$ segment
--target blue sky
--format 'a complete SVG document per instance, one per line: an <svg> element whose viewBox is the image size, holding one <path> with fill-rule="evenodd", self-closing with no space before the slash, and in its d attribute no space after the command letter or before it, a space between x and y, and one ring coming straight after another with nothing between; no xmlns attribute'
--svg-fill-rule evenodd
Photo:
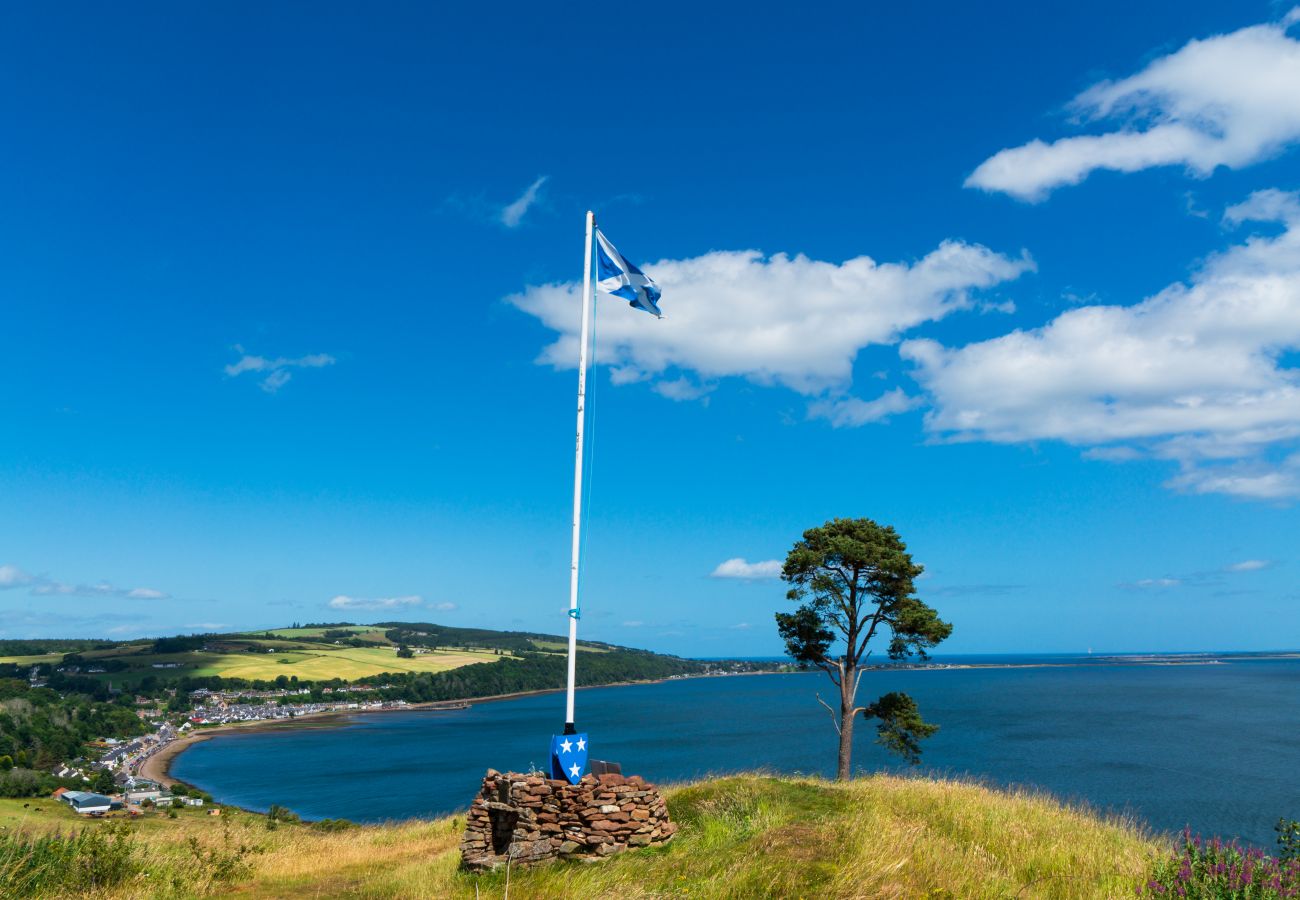
<svg viewBox="0 0 1300 900"><path fill-rule="evenodd" d="M804 529L837 514L894 523L927 571L920 592L956 625L949 652L1300 647L1296 501L1300 490L1300 26L1288 3L1096 3L1083 5L857 4L783 11L780 22L754 8L661 3L651 11L577 5L561 14L529 5L441 10L426 4L71 5L10 11L0 50L0 636L144 634L328 620L429 619L450 624L563 631L565 624L577 310L583 211L592 207L613 242L661 283L664 321L599 300L583 635L690 655L779 653L771 615L788 603L769 570Z"/></svg>

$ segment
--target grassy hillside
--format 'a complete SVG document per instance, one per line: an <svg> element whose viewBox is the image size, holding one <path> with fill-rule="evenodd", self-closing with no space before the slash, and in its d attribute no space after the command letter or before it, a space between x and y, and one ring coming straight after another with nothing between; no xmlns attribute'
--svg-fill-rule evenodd
<svg viewBox="0 0 1300 900"><path fill-rule="evenodd" d="M502 656L520 652L565 653L568 644L559 636L439 626L431 623L383 623L372 625L313 626L275 629L264 632L203 635L200 639L178 638L195 646L167 649L151 641L107 642L67 641L0 641L0 664L62 666L66 653L76 653L82 661L79 675L120 685L135 685L147 678L169 683L183 677L216 677L249 681L274 681L279 675L304 681L355 680L390 673L438 673L477 663L498 661ZM585 652L607 653L609 645L583 641L578 648ZM415 647L415 655L403 658L397 655L399 643Z"/></svg>
<svg viewBox="0 0 1300 900"><path fill-rule="evenodd" d="M741 776L670 788L666 792L671 814L683 827L670 845L627 854L600 864L561 864L510 873L509 895L516 898L799 897L819 898L914 897L981 898L1133 897L1134 887L1157 855L1169 847L1128 822L1104 819L1035 794L995 791L962 782L876 776L845 785L820 780ZM226 895L251 898L342 897L395 898L503 898L507 884L504 871L477 878L457 871L463 817L325 832L309 825L282 825L270 831L261 817L229 811L218 820L191 814L132 823L129 836L111 836L137 864L117 869L122 880L98 897ZM43 813L0 809L1 835L67 827L66 816L42 802ZM4 838L0 836L0 873L6 866Z"/></svg>

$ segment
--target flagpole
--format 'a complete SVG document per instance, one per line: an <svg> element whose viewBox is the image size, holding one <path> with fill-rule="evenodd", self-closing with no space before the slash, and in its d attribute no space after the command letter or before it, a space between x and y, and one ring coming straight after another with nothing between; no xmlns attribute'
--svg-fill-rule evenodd
<svg viewBox="0 0 1300 900"><path fill-rule="evenodd" d="M576 734L574 722L577 626L580 613L578 595L579 587L580 540L583 469L583 440L585 413L585 390L592 294L592 252L594 221L594 212L588 211L586 215L586 226L579 361L573 513L570 584L569 629L565 734Z"/></svg>

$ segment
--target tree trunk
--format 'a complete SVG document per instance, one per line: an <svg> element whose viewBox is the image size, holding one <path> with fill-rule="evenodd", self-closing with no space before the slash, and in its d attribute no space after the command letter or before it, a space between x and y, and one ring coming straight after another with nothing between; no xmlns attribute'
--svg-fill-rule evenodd
<svg viewBox="0 0 1300 900"><path fill-rule="evenodd" d="M848 781L851 777L851 761L855 698L851 694L851 686L853 682L853 671L850 667L844 673L841 689L840 728L837 780Z"/></svg>

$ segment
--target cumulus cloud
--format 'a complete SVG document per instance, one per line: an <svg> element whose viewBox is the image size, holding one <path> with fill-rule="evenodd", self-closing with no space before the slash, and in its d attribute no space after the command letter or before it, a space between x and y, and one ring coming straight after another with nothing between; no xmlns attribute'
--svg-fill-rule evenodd
<svg viewBox="0 0 1300 900"><path fill-rule="evenodd" d="M433 604L432 608L437 611L446 612L454 611L460 608L457 603L451 602L441 602Z"/></svg>
<svg viewBox="0 0 1300 900"><path fill-rule="evenodd" d="M999 152L979 166L966 181L967 186L1004 193L1035 203L1058 187L1077 184L1097 169L1131 172L1158 166L1181 165L1194 176L1207 177L1218 167L1240 168L1273 156L1300 139L1300 42L1288 36L1287 29L1300 19L1300 8L1276 22L1190 42L1176 52L1157 58L1135 75L1116 81L1100 81L1075 98L1071 107L1085 123L1114 122L1112 131L1069 137L1050 143L1038 140Z"/></svg>
<svg viewBox="0 0 1300 900"><path fill-rule="evenodd" d="M15 565L0 565L0 590L11 589L25 586L32 583L33 578Z"/></svg>
<svg viewBox="0 0 1300 900"><path fill-rule="evenodd" d="M540 191L550 176L542 175L530 184L520 196L501 210L500 217L500 222L508 228L515 228L519 226L527 212L534 206L538 199Z"/></svg>
<svg viewBox="0 0 1300 900"><path fill-rule="evenodd" d="M720 563L710 575L714 578L723 578L747 580L756 580L777 578L781 576L782 564L777 560L770 560L751 563L742 558L732 558Z"/></svg>
<svg viewBox="0 0 1300 900"><path fill-rule="evenodd" d="M237 361L224 367L225 374L230 377L236 377L246 373L258 373L262 375L259 385L266 393L275 393L292 378L292 370L318 368L332 365L337 361L334 357L324 353L314 354L293 358L284 357L270 358L245 353L242 346L236 345L234 350L242 355Z"/></svg>
<svg viewBox="0 0 1300 900"><path fill-rule="evenodd" d="M951 349L929 339L904 342L899 353L916 365L915 377L934 399L925 424L932 433L950 440L982 440L1005 443L1057 440L1085 447L1097 458L1154 457L1177 461L1181 470L1168 484L1180 490L1262 499L1300 497L1300 373L1285 358L1300 347L1300 196L1268 189L1227 211L1225 222L1231 225L1254 219L1280 221L1285 229L1275 236L1254 236L1205 262L1188 284L1176 283L1132 307L1094 305L1070 309L1043 327Z"/></svg>
<svg viewBox="0 0 1300 900"><path fill-rule="evenodd" d="M328 606L333 609L346 610L384 610L418 606L423 603L422 598L417 595L383 598L361 598L344 595L337 595L328 602Z"/></svg>
<svg viewBox="0 0 1300 900"><path fill-rule="evenodd" d="M865 255L837 263L780 253L768 257L757 251L715 251L693 258L663 261L646 266L665 293L665 318L655 322L616 298L600 295L600 362L609 366L614 383L653 381L658 392L677 400L698 397L720 378L739 377L761 385L782 385L809 396L826 395L839 399L851 385L853 362L864 346L894 344L907 329L974 307L974 293L1017 278L1035 267L1029 256L1006 257L983 246L950 240L915 262L879 263ZM506 300L560 335L543 350L539 362L572 369L578 356L579 284L565 283L530 287ZM843 424L882 416L901 405L896 398L826 407L825 414Z"/></svg>

